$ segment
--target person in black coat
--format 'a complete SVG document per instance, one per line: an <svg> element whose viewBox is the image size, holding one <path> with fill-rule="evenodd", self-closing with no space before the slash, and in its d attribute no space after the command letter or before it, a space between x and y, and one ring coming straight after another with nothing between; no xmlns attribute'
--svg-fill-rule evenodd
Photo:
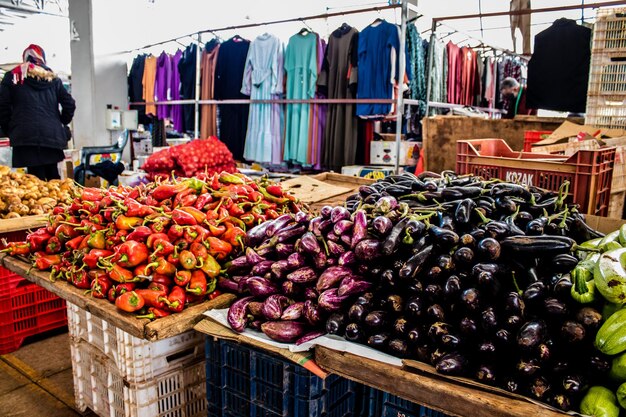
<svg viewBox="0 0 626 417"><path fill-rule="evenodd" d="M71 122L76 108L75 101L63 85L62 81L46 66L45 53L39 45L30 45L23 53L23 63L6 73L0 85L0 127L9 137L13 152L13 167L27 167L29 173L43 180L60 179L57 164L64 159L63 149L65 149L70 138L70 132L67 125Z"/></svg>

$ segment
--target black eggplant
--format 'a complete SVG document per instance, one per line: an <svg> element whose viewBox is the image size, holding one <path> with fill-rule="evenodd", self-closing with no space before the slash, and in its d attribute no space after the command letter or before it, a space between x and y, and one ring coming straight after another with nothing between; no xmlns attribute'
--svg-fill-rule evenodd
<svg viewBox="0 0 626 417"><path fill-rule="evenodd" d="M589 331L594 331L598 329L602 323L603 318L601 313L595 309L591 307L582 307L578 312L576 316L576 320L580 323Z"/></svg>
<svg viewBox="0 0 626 417"><path fill-rule="evenodd" d="M437 258L437 266L443 271L448 272L454 269L455 267L454 260L453 262L452 256L445 254L441 255Z"/></svg>
<svg viewBox="0 0 626 417"><path fill-rule="evenodd" d="M520 197L526 200L531 199L531 194L529 190L525 187L521 185L517 184L509 183L499 183L492 186L490 192L492 197L496 198L508 196L509 197Z"/></svg>
<svg viewBox="0 0 626 417"><path fill-rule="evenodd" d="M567 375L562 378L562 388L567 394L574 395L580 394L584 390L585 386L583 378L579 375Z"/></svg>
<svg viewBox="0 0 626 417"><path fill-rule="evenodd" d="M478 366L475 374L475 378L480 382L490 385L494 385L496 382L496 374L495 372L496 368L494 365L486 364L482 364Z"/></svg>
<svg viewBox="0 0 626 417"><path fill-rule="evenodd" d="M510 378L506 378L503 384L504 388L508 391L512 393L519 393L523 390L522 389L517 379L508 377Z"/></svg>
<svg viewBox="0 0 626 417"><path fill-rule="evenodd" d="M432 225L428 230L433 239L434 243L443 248L449 248L454 246L458 244L459 240L458 234L453 231L445 229Z"/></svg>
<svg viewBox="0 0 626 417"><path fill-rule="evenodd" d="M540 372L541 370L541 366L537 360L533 359L520 359L516 365L516 369L519 374L525 377L530 377Z"/></svg>
<svg viewBox="0 0 626 417"><path fill-rule="evenodd" d="M508 330L513 332L516 333L523 323L523 321L521 317L517 315L511 315L507 317L506 317L505 321L503 324Z"/></svg>
<svg viewBox="0 0 626 417"><path fill-rule="evenodd" d="M431 340L436 343L440 343L443 335L449 335L452 330L452 326L450 324L443 322L435 322L429 327L428 331L428 335Z"/></svg>
<svg viewBox="0 0 626 417"><path fill-rule="evenodd" d="M357 342L363 340L364 336L364 333L360 327L360 325L356 323L351 323L346 326L345 331L345 338L350 341Z"/></svg>
<svg viewBox="0 0 626 417"><path fill-rule="evenodd" d="M575 344L579 343L583 341L585 337L585 329L582 324L571 320L566 320L561 327L561 335L563 340L571 344Z"/></svg>
<svg viewBox="0 0 626 417"><path fill-rule="evenodd" d="M495 330L498 326L498 321L496 313L493 307L489 307L481 313L481 325L483 329L487 332L491 332Z"/></svg>
<svg viewBox="0 0 626 417"><path fill-rule="evenodd" d="M508 196L502 196L504 197L499 197L495 199L496 206L500 212L507 214L514 214L517 210L517 204L514 199Z"/></svg>
<svg viewBox="0 0 626 417"><path fill-rule="evenodd" d="M445 349L450 350L455 350L459 348L461 344L461 340L458 336L450 334L446 335L443 335L440 342L442 347Z"/></svg>
<svg viewBox="0 0 626 417"><path fill-rule="evenodd" d="M326 323L326 332L330 334L335 334L341 336L344 334L347 321L346 314L334 313L331 314Z"/></svg>
<svg viewBox="0 0 626 417"><path fill-rule="evenodd" d="M433 246L429 245L424 248L420 251L409 258L400 270L398 274L401 279L405 279L414 278L424 267L433 250Z"/></svg>
<svg viewBox="0 0 626 417"><path fill-rule="evenodd" d="M465 317L461 319L459 325L459 329L461 333L467 338L476 336L478 329L476 322L471 318Z"/></svg>
<svg viewBox="0 0 626 417"><path fill-rule="evenodd" d="M471 248L467 247L459 247L454 253L453 257L454 261L462 265L467 265L471 263L474 259L474 252Z"/></svg>
<svg viewBox="0 0 626 417"><path fill-rule="evenodd" d="M403 317L399 317L394 321L392 329L394 334L400 337L406 337L409 331L409 327L410 325L407 320Z"/></svg>
<svg viewBox="0 0 626 417"><path fill-rule="evenodd" d="M392 314L397 314L403 311L404 307L404 301L402 297L398 295L394 294L395 295L390 295L385 299L382 306Z"/></svg>
<svg viewBox="0 0 626 417"><path fill-rule="evenodd" d="M381 350L385 350L387 348L390 338L389 334L387 333L381 333L377 334L374 334L370 336L367 340L367 344L371 347Z"/></svg>
<svg viewBox="0 0 626 417"><path fill-rule="evenodd" d="M385 328L388 323L388 316L387 312L383 311L374 311L366 315L364 322L366 326L369 331L375 331L380 330Z"/></svg>
<svg viewBox="0 0 626 417"><path fill-rule="evenodd" d="M461 286L461 282L458 276L452 274L447 280L444 286L444 298L447 300L456 300L461 291L462 287Z"/></svg>
<svg viewBox="0 0 626 417"><path fill-rule="evenodd" d="M408 300L406 304L405 309L407 316L412 319L419 319L425 315L426 306L422 298L416 296Z"/></svg>
<svg viewBox="0 0 626 417"><path fill-rule="evenodd" d="M539 281L533 283L529 285L523 293L523 298L526 304L533 305L537 305L541 304L546 297L548 293L548 288L543 282Z"/></svg>
<svg viewBox="0 0 626 417"><path fill-rule="evenodd" d="M569 272L574 269L578 263L578 259L570 254L565 253L554 256L548 265L554 271L558 273L565 273Z"/></svg>
<svg viewBox="0 0 626 417"><path fill-rule="evenodd" d="M519 331L517 337L517 343L520 348L527 350L531 350L535 348L544 341L547 333L547 328L546 323L541 320L537 320L535 321L530 321L524 324Z"/></svg>
<svg viewBox="0 0 626 417"><path fill-rule="evenodd" d="M475 249L476 247L476 240L473 235L469 234L465 234L460 237L460 241L459 244L464 247L467 247L471 249Z"/></svg>
<svg viewBox="0 0 626 417"><path fill-rule="evenodd" d="M415 346L423 342L425 338L425 331L418 327L410 329L407 333L406 338L409 344L413 346Z"/></svg>
<svg viewBox="0 0 626 417"><path fill-rule="evenodd" d="M474 312L479 311L481 305L479 291L474 288L470 288L463 291L460 297L460 300L465 309L470 312Z"/></svg>
<svg viewBox="0 0 626 417"><path fill-rule="evenodd" d="M543 217L539 217L541 218L534 219L530 221L526 224L525 230L527 235L532 236L538 236L544 234L544 229L546 225L548 220Z"/></svg>
<svg viewBox="0 0 626 417"><path fill-rule="evenodd" d="M351 322L359 323L362 322L369 312L368 308L362 304L353 304L348 311L348 316Z"/></svg>
<svg viewBox="0 0 626 417"><path fill-rule="evenodd" d="M553 287L553 293L561 299L566 300L571 297L571 289L573 285L570 274L564 274L558 278Z"/></svg>
<svg viewBox="0 0 626 417"><path fill-rule="evenodd" d="M426 311L428 317L433 321L444 321L446 315L445 311L441 305L437 304L433 304L429 306L428 307Z"/></svg>
<svg viewBox="0 0 626 417"><path fill-rule="evenodd" d="M386 269L380 273L380 279L381 283L387 286L391 287L395 287L397 283L395 271L391 269Z"/></svg>
<svg viewBox="0 0 626 417"><path fill-rule="evenodd" d="M391 231L388 235L383 243L382 242L381 252L383 255L388 256L396 252L397 248L399 247L402 240L402 235L407 223L409 219L408 218L404 218L394 225Z"/></svg>
<svg viewBox="0 0 626 417"><path fill-rule="evenodd" d="M466 198L459 202L456 208L454 218L457 223L463 225L470 223L471 216L473 211L477 204L470 198Z"/></svg>
<svg viewBox="0 0 626 417"><path fill-rule="evenodd" d="M396 338L389 340L388 345L388 349L391 354L398 357L403 358L407 356L408 350L408 345L406 341L401 339Z"/></svg>
<svg viewBox="0 0 626 417"><path fill-rule="evenodd" d="M506 295L505 301L505 310L508 314L523 317L525 310L525 304L523 299L517 292L511 292Z"/></svg>
<svg viewBox="0 0 626 417"><path fill-rule="evenodd" d="M500 243L496 239L492 238L486 238L479 241L477 247L477 251L481 258L490 261L495 261L500 257L501 249Z"/></svg>
<svg viewBox="0 0 626 417"><path fill-rule="evenodd" d="M558 394L551 395L549 399L549 403L555 407L561 410L566 411L570 411L572 408L572 401L570 397L566 394L562 393L556 393Z"/></svg>
<svg viewBox="0 0 626 417"><path fill-rule="evenodd" d="M560 318L564 317L568 315L568 309L566 305L558 299L554 298L547 298L544 302L544 308L546 312L550 317L555 318Z"/></svg>
<svg viewBox="0 0 626 417"><path fill-rule="evenodd" d="M373 293L369 292L368 292L360 295L359 295L355 301L355 304L358 304L363 306L367 308L372 308L374 305L374 301L375 297Z"/></svg>
<svg viewBox="0 0 626 417"><path fill-rule="evenodd" d="M496 345L491 341L484 341L480 343L479 343L477 347L477 350L480 355L484 357L493 357L493 356L497 351Z"/></svg>
<svg viewBox="0 0 626 417"><path fill-rule="evenodd" d="M535 377L531 382L529 386L529 391L532 397L542 401L546 400L547 396L550 392L551 388L549 381L543 376Z"/></svg>
<svg viewBox="0 0 626 417"><path fill-rule="evenodd" d="M443 295L443 288L438 284L428 284L424 290L424 293L428 299L431 303L435 303L441 300Z"/></svg>
<svg viewBox="0 0 626 417"><path fill-rule="evenodd" d="M435 367L438 372L445 375L462 375L466 373L467 364L467 360L461 354L455 353L450 353L443 356L436 362Z"/></svg>

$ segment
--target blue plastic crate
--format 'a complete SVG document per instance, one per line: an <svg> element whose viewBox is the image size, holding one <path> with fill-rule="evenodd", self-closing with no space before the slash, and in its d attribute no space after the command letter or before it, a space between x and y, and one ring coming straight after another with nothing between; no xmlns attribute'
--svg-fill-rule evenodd
<svg viewBox="0 0 626 417"><path fill-rule="evenodd" d="M360 395L360 400L359 417L378 417L382 415L383 398L384 392L374 388L367 386L363 385Z"/></svg>
<svg viewBox="0 0 626 417"><path fill-rule="evenodd" d="M403 399L397 396L392 395L388 393L383 393L383 400L381 417L450 417L445 414Z"/></svg>
<svg viewBox="0 0 626 417"><path fill-rule="evenodd" d="M221 415L225 417L275 417L300 416L323 417L350 417L355 415L358 384L344 378L334 375L322 380L305 369L278 356L236 343L222 340L215 341L207 337L206 348L207 379L207 396L210 410L221 409ZM209 416L218 416L210 411Z"/></svg>

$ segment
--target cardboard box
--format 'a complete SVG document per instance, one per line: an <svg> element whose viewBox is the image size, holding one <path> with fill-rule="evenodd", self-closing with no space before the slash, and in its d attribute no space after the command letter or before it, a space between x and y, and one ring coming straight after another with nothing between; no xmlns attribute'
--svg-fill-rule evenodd
<svg viewBox="0 0 626 417"><path fill-rule="evenodd" d="M345 175L368 178L376 179L380 178L384 178L385 176L393 174L393 168L382 166L369 166L354 165L350 166L346 166L342 167L341 174Z"/></svg>
<svg viewBox="0 0 626 417"><path fill-rule="evenodd" d="M106 181L102 179L102 178L98 176L94 176L87 174L85 176L85 182L84 186L87 187L100 188L105 186L106 185Z"/></svg>
<svg viewBox="0 0 626 417"><path fill-rule="evenodd" d="M395 165L396 159L396 143L391 141L372 141L370 147L370 163L378 165ZM399 165L415 165L416 161L413 157L413 148L419 144L417 142L405 141L401 141L400 146L400 158Z"/></svg>

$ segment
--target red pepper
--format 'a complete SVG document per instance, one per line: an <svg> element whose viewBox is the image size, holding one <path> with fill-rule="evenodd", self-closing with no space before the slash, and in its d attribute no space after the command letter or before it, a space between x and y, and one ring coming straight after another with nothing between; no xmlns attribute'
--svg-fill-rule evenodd
<svg viewBox="0 0 626 417"><path fill-rule="evenodd" d="M214 224L214 222L211 222L208 224L209 232L212 236L217 237L221 236L226 230L226 226L219 224L221 225Z"/></svg>
<svg viewBox="0 0 626 417"><path fill-rule="evenodd" d="M90 217L90 221L95 225L99 225L101 226L105 224L105 222L104 217L100 214L99 213Z"/></svg>
<svg viewBox="0 0 626 417"><path fill-rule="evenodd" d="M42 252L36 252L34 260L34 265L37 269L42 271L49 270L52 266L56 265L61 264L62 260L61 256L57 254L46 254Z"/></svg>
<svg viewBox="0 0 626 417"><path fill-rule="evenodd" d="M152 320L169 316L171 314L170 312L166 310L153 307L149 307L151 308L148 308L148 313L144 315L140 315L136 316L137 318L142 319L147 319Z"/></svg>
<svg viewBox="0 0 626 417"><path fill-rule="evenodd" d="M56 236L52 236L48 241L46 246L45 247L45 252L48 254L55 254L61 252L63 246L61 242Z"/></svg>
<svg viewBox="0 0 626 417"><path fill-rule="evenodd" d="M219 275L221 271L221 267L214 257L208 254L207 255L198 259L199 264L199 269L203 271L205 274L211 278L215 278Z"/></svg>
<svg viewBox="0 0 626 417"><path fill-rule="evenodd" d="M143 298L146 306L151 307L162 308L160 309L166 308L167 296L167 292L163 291L156 291L148 289L136 289L135 292Z"/></svg>
<svg viewBox="0 0 626 417"><path fill-rule="evenodd" d="M121 283L112 286L109 290L107 294L107 299L113 303L118 296L127 292L133 291L135 288L135 283Z"/></svg>
<svg viewBox="0 0 626 417"><path fill-rule="evenodd" d="M216 298L222 294L222 292L218 290L215 290L209 294L209 300L212 300Z"/></svg>
<svg viewBox="0 0 626 417"><path fill-rule="evenodd" d="M279 216L278 212L275 211L277 210L271 209L267 209L265 212L266 218L272 220L278 218Z"/></svg>
<svg viewBox="0 0 626 417"><path fill-rule="evenodd" d="M115 304L118 309L131 313L139 310L144 307L145 302L142 296L138 295L135 291L131 291L118 296L115 301Z"/></svg>
<svg viewBox="0 0 626 417"><path fill-rule="evenodd" d="M180 265L180 261L177 247L175 247L175 251L167 256L167 258L166 258L168 262L178 267Z"/></svg>
<svg viewBox="0 0 626 417"><path fill-rule="evenodd" d="M98 266L105 267L109 274L110 278L114 281L119 283L132 282L136 281L133 272L129 270L124 268L116 263L104 262L101 259Z"/></svg>
<svg viewBox="0 0 626 417"><path fill-rule="evenodd" d="M195 225L197 226L193 226L193 228L197 235L195 241L204 242L204 241L208 236L212 236L209 230L203 226L199 225Z"/></svg>
<svg viewBox="0 0 626 417"><path fill-rule="evenodd" d="M145 226L139 226L126 236L126 240L135 241L145 243L147 238L153 233L151 229L149 227Z"/></svg>
<svg viewBox="0 0 626 417"><path fill-rule="evenodd" d="M104 209L111 207L113 204L113 200L110 195L106 195L100 200L99 205L99 206L101 210Z"/></svg>
<svg viewBox="0 0 626 417"><path fill-rule="evenodd" d="M178 210L182 211L191 215L195 220L197 224L202 224L206 219L206 214L203 212L193 207L180 207Z"/></svg>
<svg viewBox="0 0 626 417"><path fill-rule="evenodd" d="M178 270L174 278L174 283L179 286L183 287L189 283L191 279L192 275L191 271L185 270Z"/></svg>
<svg viewBox="0 0 626 417"><path fill-rule="evenodd" d="M261 193L255 190L249 193L247 197L249 201L256 203L260 203L262 201L263 197Z"/></svg>
<svg viewBox="0 0 626 417"><path fill-rule="evenodd" d="M169 240L163 239L156 239L153 243L154 252L153 252L152 256L156 256L157 254L160 256L166 256L174 252L175 248L173 244Z"/></svg>
<svg viewBox="0 0 626 417"><path fill-rule="evenodd" d="M76 230L76 227L68 224L60 224L55 231L55 235L61 242L65 242L74 238L81 235L80 231Z"/></svg>
<svg viewBox="0 0 626 417"><path fill-rule="evenodd" d="M178 286L174 286L168 296L168 310L173 313L180 312L184 309L186 301L186 296L185 292L183 288Z"/></svg>
<svg viewBox="0 0 626 417"><path fill-rule="evenodd" d="M196 225L197 223L196 219L190 214L180 209L174 209L171 214L172 218L172 221L176 224L184 226L189 225Z"/></svg>
<svg viewBox="0 0 626 417"><path fill-rule="evenodd" d="M245 210L238 204L232 204L228 209L229 215L235 217L239 217L245 214Z"/></svg>
<svg viewBox="0 0 626 417"><path fill-rule="evenodd" d="M134 241L127 241L118 246L116 254L122 255L114 262L125 268L131 267L131 268L141 264L147 261L149 257L149 252L147 246L142 243Z"/></svg>
<svg viewBox="0 0 626 417"><path fill-rule="evenodd" d="M156 261L151 263L147 265L144 275L148 275L148 269L153 268L156 273L165 275L169 276L173 276L176 272L176 267L165 260L164 258L160 257Z"/></svg>
<svg viewBox="0 0 626 417"><path fill-rule="evenodd" d="M115 220L115 227L119 230L131 230L143 224L143 219L139 217L130 217L120 214Z"/></svg>
<svg viewBox="0 0 626 417"><path fill-rule="evenodd" d="M219 174L219 181L225 184L243 184L245 183L242 177L239 176L235 174L231 174L226 172L223 172Z"/></svg>
<svg viewBox="0 0 626 417"><path fill-rule="evenodd" d="M206 297L206 294L199 295L192 293L186 293L186 306L189 306L199 302L203 302Z"/></svg>
<svg viewBox="0 0 626 417"><path fill-rule="evenodd" d="M183 236L186 227L175 224L171 226L170 227L167 234L171 241L174 241Z"/></svg>
<svg viewBox="0 0 626 417"><path fill-rule="evenodd" d="M126 216L133 217L139 217L144 218L154 213L154 209L145 205L139 203L131 198L127 197L124 201L124 205L126 208Z"/></svg>
<svg viewBox="0 0 626 417"><path fill-rule="evenodd" d="M170 219L166 217L161 216L152 220L152 224L150 226L151 230L155 233L164 233L170 225L171 221Z"/></svg>
<svg viewBox="0 0 626 417"><path fill-rule="evenodd" d="M154 198L159 201L165 200L170 198L188 188L188 185L184 183L180 183L178 184L163 184L156 187L150 194Z"/></svg>
<svg viewBox="0 0 626 417"><path fill-rule="evenodd" d="M86 270L79 269L81 270L71 270L66 273L67 281L76 287L80 289L91 289L91 283L87 274Z"/></svg>
<svg viewBox="0 0 626 417"><path fill-rule="evenodd" d="M97 267L99 259L106 258L110 257L114 253L107 250L96 249L92 249L83 258L83 262L89 269L93 269Z"/></svg>
<svg viewBox="0 0 626 417"><path fill-rule="evenodd" d="M189 283L186 287L186 291L190 293L198 295L202 295L206 294L207 290L207 282L206 275L200 270L196 270L192 272L191 279Z"/></svg>
<svg viewBox="0 0 626 417"><path fill-rule="evenodd" d="M195 256L192 252L187 250L184 250L179 253L180 264L182 268L189 270L196 268L197 262L197 260Z"/></svg>
<svg viewBox="0 0 626 417"><path fill-rule="evenodd" d="M152 283L157 283L162 284L168 287L168 288L173 285L173 277L162 274L157 273L153 273L152 276Z"/></svg>
<svg viewBox="0 0 626 417"><path fill-rule="evenodd" d="M180 199L178 203L178 207L182 208L185 207L193 207L198 198L198 197L195 193L191 193L193 194L186 195Z"/></svg>
<svg viewBox="0 0 626 417"><path fill-rule="evenodd" d="M266 188L267 192L273 196L277 197L281 197L285 194L282 188L279 184L270 184L266 186Z"/></svg>
<svg viewBox="0 0 626 417"><path fill-rule="evenodd" d="M181 238L174 242L175 249L179 251L184 250L189 248L191 242L190 242L183 238Z"/></svg>
<svg viewBox="0 0 626 417"><path fill-rule="evenodd" d="M89 187L87 188L83 188L81 193L80 200L85 201L97 202L101 200L103 198L104 194L103 190L96 188Z"/></svg>
<svg viewBox="0 0 626 417"><path fill-rule="evenodd" d="M153 233L147 238L146 243L147 247L151 249L155 249L155 244L157 240L162 240L169 241L169 237L164 233Z"/></svg>
<svg viewBox="0 0 626 417"><path fill-rule="evenodd" d="M100 211L99 202L85 201L83 201L81 210L84 212L91 214L96 214Z"/></svg>
<svg viewBox="0 0 626 417"><path fill-rule="evenodd" d="M133 269L133 272L134 276L142 276L146 275L147 276L152 275L152 268L148 263L144 263L137 266Z"/></svg>
<svg viewBox="0 0 626 417"><path fill-rule="evenodd" d="M53 235L47 232L46 228L40 228L34 232L29 234L26 239L27 243L29 243L33 251L38 251L43 249L47 244L52 237L54 237Z"/></svg>
<svg viewBox="0 0 626 417"><path fill-rule="evenodd" d="M154 291L160 291L166 293L169 291L169 286L166 285L161 283L150 282L148 285L148 289Z"/></svg>
<svg viewBox="0 0 626 417"><path fill-rule="evenodd" d="M193 227L186 227L183 238L186 241L190 244L197 239L199 235L197 230Z"/></svg>
<svg viewBox="0 0 626 417"><path fill-rule="evenodd" d="M116 212L117 214L117 209L113 207L108 207L102 210L103 219L104 218L106 222L113 222L113 217Z"/></svg>
<svg viewBox="0 0 626 417"><path fill-rule="evenodd" d="M208 247L209 254L216 258L218 260L222 260L229 256L232 252L233 248L229 243L222 240L218 238L209 236L206 240L204 244Z"/></svg>
<svg viewBox="0 0 626 417"><path fill-rule="evenodd" d="M96 276L91 282L91 293L92 297L100 299L105 299L112 285L111 280L105 275L103 276Z"/></svg>
<svg viewBox="0 0 626 417"><path fill-rule="evenodd" d="M194 193L194 189L188 188L184 190L176 194L176 195L173 200L173 207L177 207L181 206L181 204L182 200L193 193Z"/></svg>
<svg viewBox="0 0 626 417"><path fill-rule="evenodd" d="M65 213L66 209L66 207L59 205L60 206L55 206L52 211L53 216L54 215L57 215Z"/></svg>
<svg viewBox="0 0 626 417"><path fill-rule="evenodd" d="M247 228L250 228L254 226L255 224L255 216L251 213L247 213L242 216L240 216L241 221L244 223Z"/></svg>
<svg viewBox="0 0 626 417"><path fill-rule="evenodd" d="M105 231L101 230L99 230L89 236L87 243L88 246L93 249L104 249L106 246L106 242Z"/></svg>
<svg viewBox="0 0 626 417"><path fill-rule="evenodd" d="M149 195L145 197L144 205L145 204L149 206L157 206L159 203L155 198L150 195Z"/></svg>
<svg viewBox="0 0 626 417"><path fill-rule="evenodd" d="M240 246L243 250L244 241L246 234L241 228L232 225L228 223L226 232L220 237L234 247Z"/></svg>
<svg viewBox="0 0 626 417"><path fill-rule="evenodd" d="M189 250L193 253L196 258L204 258L207 254L208 256L208 251L206 247L201 243L196 241L191 244Z"/></svg>
<svg viewBox="0 0 626 417"><path fill-rule="evenodd" d="M205 206L210 203L212 202L213 198L211 194L207 192L199 196L195 203L194 202L194 207L199 210L205 210Z"/></svg>

